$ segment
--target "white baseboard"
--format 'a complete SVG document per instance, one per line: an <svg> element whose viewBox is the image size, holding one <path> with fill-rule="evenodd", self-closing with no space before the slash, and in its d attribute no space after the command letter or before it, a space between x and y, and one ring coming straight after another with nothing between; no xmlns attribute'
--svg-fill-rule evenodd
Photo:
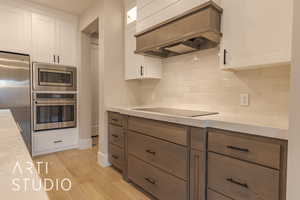
<svg viewBox="0 0 300 200"><path fill-rule="evenodd" d="M88 149L92 147L92 138L88 138L86 139L79 139L78 148L81 149Z"/></svg>
<svg viewBox="0 0 300 200"><path fill-rule="evenodd" d="M111 166L111 163L109 162L109 158L108 154L105 154L99 151L97 155L99 156L97 156L98 158L98 164L103 167L107 167Z"/></svg>

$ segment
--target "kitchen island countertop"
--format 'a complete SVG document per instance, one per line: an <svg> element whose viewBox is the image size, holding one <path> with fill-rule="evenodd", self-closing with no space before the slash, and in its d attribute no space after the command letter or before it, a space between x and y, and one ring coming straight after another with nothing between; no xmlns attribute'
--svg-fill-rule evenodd
<svg viewBox="0 0 300 200"><path fill-rule="evenodd" d="M20 132L10 111L8 110L0 110L0 177L0 181L1 193L2 199L21 200L48 200L47 194L42 188L36 191L34 190L38 188L41 181L37 171L33 166L33 162L25 144L23 140Z"/></svg>

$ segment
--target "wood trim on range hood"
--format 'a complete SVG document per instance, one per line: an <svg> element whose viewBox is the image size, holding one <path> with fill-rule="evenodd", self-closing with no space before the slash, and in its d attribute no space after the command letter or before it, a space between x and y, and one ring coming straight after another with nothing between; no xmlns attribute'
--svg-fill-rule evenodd
<svg viewBox="0 0 300 200"><path fill-rule="evenodd" d="M142 32L135 35L137 44L135 53L150 56L165 58L201 50L216 47L219 43L222 36L220 31L221 27L221 17L223 10L217 4L212 1L208 1L208 2L192 9L180 15L154 26L149 28ZM181 52L170 51L173 49L178 49L178 47L182 47L182 45L188 46L190 48L180 48L183 49L187 49L187 51L179 51Z"/></svg>

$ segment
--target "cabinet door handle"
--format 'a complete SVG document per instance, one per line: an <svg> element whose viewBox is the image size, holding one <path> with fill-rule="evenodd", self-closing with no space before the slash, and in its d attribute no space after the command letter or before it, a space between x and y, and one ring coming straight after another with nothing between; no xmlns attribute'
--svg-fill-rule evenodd
<svg viewBox="0 0 300 200"><path fill-rule="evenodd" d="M227 65L227 51L228 50L224 49L223 58L223 64L226 65Z"/></svg>
<svg viewBox="0 0 300 200"><path fill-rule="evenodd" d="M111 121L118 122L120 120L112 118Z"/></svg>
<svg viewBox="0 0 300 200"><path fill-rule="evenodd" d="M53 55L53 60L55 64L56 62L56 55Z"/></svg>
<svg viewBox="0 0 300 200"><path fill-rule="evenodd" d="M118 159L120 158L116 155L112 155L112 156L114 159Z"/></svg>
<svg viewBox="0 0 300 200"><path fill-rule="evenodd" d="M54 143L60 143L64 141L61 140L56 140L58 141L54 141Z"/></svg>
<svg viewBox="0 0 300 200"><path fill-rule="evenodd" d="M58 56L58 63L60 63L60 56Z"/></svg>
<svg viewBox="0 0 300 200"><path fill-rule="evenodd" d="M148 182L152 184L153 185L157 184L155 183L157 182L153 179L148 177L143 178Z"/></svg>
<svg viewBox="0 0 300 200"><path fill-rule="evenodd" d="M155 155L156 153L157 152L147 149L146 152L150 154Z"/></svg>
<svg viewBox="0 0 300 200"><path fill-rule="evenodd" d="M229 146L226 147L229 149L230 149L238 151L247 153L251 151L249 149L237 147L229 145Z"/></svg>
<svg viewBox="0 0 300 200"><path fill-rule="evenodd" d="M240 186L248 189L249 188L248 184L244 183L240 183L240 182L235 180L232 178L228 178L225 180L233 184L238 185Z"/></svg>
<svg viewBox="0 0 300 200"><path fill-rule="evenodd" d="M144 67L142 65L141 68L141 76L144 76L144 69L143 71Z"/></svg>

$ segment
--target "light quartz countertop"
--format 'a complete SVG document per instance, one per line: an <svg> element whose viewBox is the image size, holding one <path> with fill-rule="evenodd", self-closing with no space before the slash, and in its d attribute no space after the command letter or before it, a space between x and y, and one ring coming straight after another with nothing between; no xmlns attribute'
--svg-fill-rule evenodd
<svg viewBox="0 0 300 200"><path fill-rule="evenodd" d="M8 110L0 110L0 177L1 199L8 199L15 200L19 199L26 200L48 200L47 193L42 189L35 192L34 188L38 188L41 180L36 169L32 166L33 162L25 144L23 140L20 132L10 111ZM20 191L13 191L16 189L18 184ZM31 165L32 167L30 170L28 169ZM32 187L34 183L36 187Z"/></svg>
<svg viewBox="0 0 300 200"><path fill-rule="evenodd" d="M122 114L127 115L168 122L180 124L190 126L196 127L207 128L207 127L239 132L254 135L285 140L288 140L288 119L285 119L273 117L274 118L255 115L240 115L229 113L220 113L216 115L205 116L197 117L185 117L169 115L160 113L148 112L126 107L108 107L107 111L117 112Z"/></svg>

